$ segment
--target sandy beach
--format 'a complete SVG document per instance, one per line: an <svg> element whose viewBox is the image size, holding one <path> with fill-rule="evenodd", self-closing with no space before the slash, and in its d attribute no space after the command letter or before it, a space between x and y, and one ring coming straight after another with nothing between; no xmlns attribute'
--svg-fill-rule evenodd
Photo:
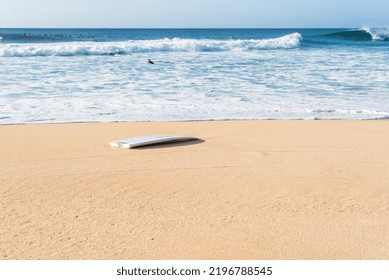
<svg viewBox="0 0 389 280"><path fill-rule="evenodd" d="M389 121L209 121L201 122L80 123L64 124L2 125L0 129L0 259L300 259L389 259ZM167 134L196 136L205 140L130 150L110 148L108 141L154 134Z"/></svg>

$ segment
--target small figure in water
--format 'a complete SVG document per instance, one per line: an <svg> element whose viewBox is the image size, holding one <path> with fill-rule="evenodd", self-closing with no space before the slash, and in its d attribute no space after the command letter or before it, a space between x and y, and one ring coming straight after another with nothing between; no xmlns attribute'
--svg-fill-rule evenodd
<svg viewBox="0 0 389 280"><path fill-rule="evenodd" d="M149 59L148 59L147 63L150 64L154 64L154 62Z"/></svg>

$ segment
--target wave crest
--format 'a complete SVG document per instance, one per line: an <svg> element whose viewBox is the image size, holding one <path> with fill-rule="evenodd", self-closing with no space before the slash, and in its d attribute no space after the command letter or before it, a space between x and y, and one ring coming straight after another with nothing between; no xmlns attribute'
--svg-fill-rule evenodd
<svg viewBox="0 0 389 280"><path fill-rule="evenodd" d="M206 52L229 51L239 50L242 51L261 50L274 49L285 49L298 48L302 39L301 33L294 33L288 35L272 39L232 40L191 39L182 39L178 38L158 40L135 40L123 42L79 42L57 43L35 44L6 44L0 45L0 57L7 57L49 56L71 56L94 55L123 55L135 53L150 52Z"/></svg>
<svg viewBox="0 0 389 280"><path fill-rule="evenodd" d="M363 26L362 29L363 30L372 36L372 40L377 41L388 41L389 39L389 30L385 28L377 28L373 30L368 26Z"/></svg>

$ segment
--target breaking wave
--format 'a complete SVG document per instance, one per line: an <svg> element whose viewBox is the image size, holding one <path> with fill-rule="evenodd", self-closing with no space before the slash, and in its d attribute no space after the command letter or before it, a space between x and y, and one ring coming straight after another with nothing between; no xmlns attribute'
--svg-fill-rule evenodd
<svg viewBox="0 0 389 280"><path fill-rule="evenodd" d="M41 56L72 56L95 55L125 55L134 53L151 52L209 52L232 51L246 51L257 50L280 49L287 49L298 48L302 39L301 33L294 33L285 36L269 39L233 40L190 39L180 39L180 38L156 40L134 40L122 42L77 42L33 44L0 44L0 57L18 57Z"/></svg>
<svg viewBox="0 0 389 280"><path fill-rule="evenodd" d="M365 26L360 29L354 30L349 30L327 34L326 36L340 39L356 41L388 41L389 39L389 31L386 29L376 29L372 30L369 26Z"/></svg>

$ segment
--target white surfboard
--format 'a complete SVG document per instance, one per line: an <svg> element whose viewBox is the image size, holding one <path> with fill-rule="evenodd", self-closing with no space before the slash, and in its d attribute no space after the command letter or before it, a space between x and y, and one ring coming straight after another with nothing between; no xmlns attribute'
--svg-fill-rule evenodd
<svg viewBox="0 0 389 280"><path fill-rule="evenodd" d="M188 136L163 135L155 135L151 136L146 136L131 138L109 142L110 146L120 148L128 148L126 149L133 148L147 146L151 145L169 143L186 141L195 140L199 140L199 138Z"/></svg>

